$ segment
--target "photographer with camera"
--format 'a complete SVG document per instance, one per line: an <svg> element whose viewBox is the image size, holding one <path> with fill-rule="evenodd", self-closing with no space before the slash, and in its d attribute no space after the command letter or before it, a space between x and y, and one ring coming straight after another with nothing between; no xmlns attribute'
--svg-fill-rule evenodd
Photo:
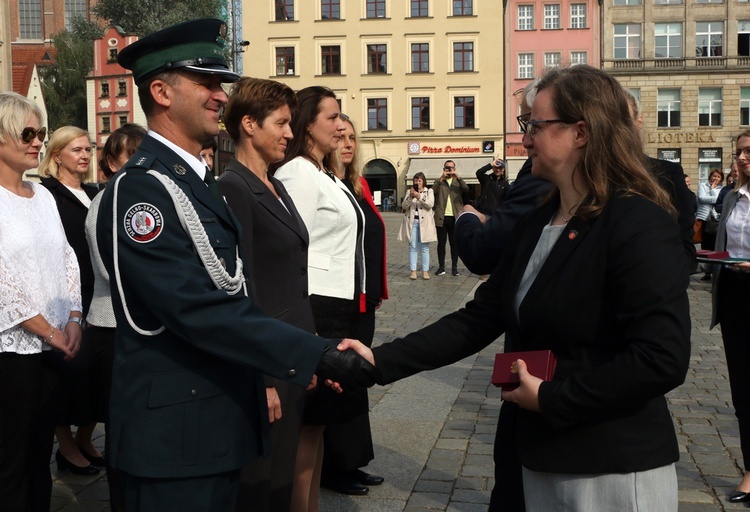
<svg viewBox="0 0 750 512"><path fill-rule="evenodd" d="M454 233L455 219L463 208L463 195L469 192L468 186L456 171L456 163L451 160L446 160L443 167L443 173L434 183L433 188L435 199L434 213L438 244L437 250L439 263L439 267L435 274L439 276L445 275L445 257L446 241L449 241L451 248L452 276L459 276L457 265L458 261L458 252L453 237Z"/></svg>
<svg viewBox="0 0 750 512"><path fill-rule="evenodd" d="M437 236L435 224L433 207L435 203L434 191L426 187L426 178L423 172L417 172L413 178L413 186L407 189L402 206L404 217L398 236L399 241L406 240L409 244L410 280L417 280L417 261L418 253L421 254L421 260L422 276L424 280L430 279L429 270L430 263L429 242L437 241Z"/></svg>
<svg viewBox="0 0 750 512"><path fill-rule="evenodd" d="M506 194L510 186L505 176L505 164L499 157L496 160L482 167L476 171L477 178L481 185L481 194L478 200L474 204L475 208L486 215L491 215L499 206Z"/></svg>

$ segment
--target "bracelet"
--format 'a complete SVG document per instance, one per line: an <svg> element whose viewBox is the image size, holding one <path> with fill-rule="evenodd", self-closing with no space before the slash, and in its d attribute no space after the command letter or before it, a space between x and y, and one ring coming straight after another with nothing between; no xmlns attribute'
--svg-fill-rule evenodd
<svg viewBox="0 0 750 512"><path fill-rule="evenodd" d="M51 332L49 336L48 337L44 337L45 342L46 342L49 344L51 344L52 340L54 335L55 329L54 327L51 327Z"/></svg>
<svg viewBox="0 0 750 512"><path fill-rule="evenodd" d="M67 321L67 323L77 323L77 324L82 326L82 318L80 317L70 317Z"/></svg>

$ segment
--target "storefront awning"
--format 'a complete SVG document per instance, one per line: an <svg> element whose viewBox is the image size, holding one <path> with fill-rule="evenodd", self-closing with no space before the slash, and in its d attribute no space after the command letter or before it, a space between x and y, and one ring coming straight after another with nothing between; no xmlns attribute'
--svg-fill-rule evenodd
<svg viewBox="0 0 750 512"><path fill-rule="evenodd" d="M430 185L438 178L442 175L444 162L449 159L454 161L456 165L456 169L461 178L468 184L479 184L475 172L483 166L491 163L494 159L492 155L469 157L452 157L444 155L440 157L412 157L409 161L409 166L406 172L406 179L409 183L416 172L423 172L427 179L427 184Z"/></svg>

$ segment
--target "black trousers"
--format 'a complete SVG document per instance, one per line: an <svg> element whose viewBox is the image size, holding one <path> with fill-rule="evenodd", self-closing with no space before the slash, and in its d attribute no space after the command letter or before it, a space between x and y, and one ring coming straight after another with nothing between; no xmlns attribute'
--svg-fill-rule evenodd
<svg viewBox="0 0 750 512"><path fill-rule="evenodd" d="M8 352L0 354L0 508L5 512L49 512L52 486L50 471L50 454L52 449L55 423L54 391L57 386L58 376L48 353L23 355Z"/></svg>
<svg viewBox="0 0 750 512"><path fill-rule="evenodd" d="M455 216L445 216L444 218L442 227L437 227L437 250L439 266L440 269L445 269L446 244L446 240L450 243L452 267L456 269L458 261L458 249L454 242L454 236Z"/></svg>
<svg viewBox="0 0 750 512"><path fill-rule="evenodd" d="M335 473L351 471L368 465L370 461L374 459L374 450L369 417L369 401L367 389L344 392L339 398L341 406L351 412L347 417L329 422L324 431L324 449L323 472L324 476L335 478ZM373 342L375 326L375 309L366 312L358 315L358 319L354 331L350 336L371 348Z"/></svg>
<svg viewBox="0 0 750 512"><path fill-rule="evenodd" d="M744 463L745 471L750 471L750 372L748 368L750 361L750 336L746 322L750 312L750 274L741 273L722 268L719 275L718 319L720 323L729 377L732 400L739 426L740 440Z"/></svg>
<svg viewBox="0 0 750 512"><path fill-rule="evenodd" d="M139 477L125 473L126 511L131 512L162 512L171 511L194 512L232 512L235 508L239 478L239 470L219 474L187 478L155 478Z"/></svg>

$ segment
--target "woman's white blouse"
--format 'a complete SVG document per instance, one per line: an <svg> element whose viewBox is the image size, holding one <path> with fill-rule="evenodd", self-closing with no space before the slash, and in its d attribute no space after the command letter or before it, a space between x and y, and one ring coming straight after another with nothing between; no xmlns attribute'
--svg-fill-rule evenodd
<svg viewBox="0 0 750 512"><path fill-rule="evenodd" d="M750 193L746 184L738 192L738 199L727 220L726 225L726 249L730 257L741 258L750 258Z"/></svg>
<svg viewBox="0 0 750 512"><path fill-rule="evenodd" d="M75 254L67 241L54 198L45 187L30 182L34 195L30 198L21 197L0 186L0 352L14 352L20 354L35 354L51 348L41 338L20 327L20 323L40 314L54 327L64 329L72 310L81 311L80 273Z"/></svg>

